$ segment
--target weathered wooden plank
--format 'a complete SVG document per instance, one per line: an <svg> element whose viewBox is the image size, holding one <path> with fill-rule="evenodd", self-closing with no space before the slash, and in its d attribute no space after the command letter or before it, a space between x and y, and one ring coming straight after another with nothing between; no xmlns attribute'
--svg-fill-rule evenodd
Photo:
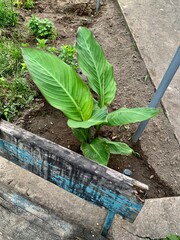
<svg viewBox="0 0 180 240"><path fill-rule="evenodd" d="M16 193L6 186L1 185L0 188L0 239L3 240L40 240L76 240L93 240L95 237L97 240L101 238L96 233L89 230L65 221L61 217L56 215L48 210L41 207L33 203L24 197Z"/></svg>
<svg viewBox="0 0 180 240"><path fill-rule="evenodd" d="M108 209L123 216L130 221L134 220L142 207L142 203L139 202L135 195L135 191L140 188L144 190L148 190L147 186L135 180L106 167L89 160L78 154L54 143L24 130L4 121L1 121L0 126L0 154L22 167L50 181L72 193L99 206L103 206Z"/></svg>

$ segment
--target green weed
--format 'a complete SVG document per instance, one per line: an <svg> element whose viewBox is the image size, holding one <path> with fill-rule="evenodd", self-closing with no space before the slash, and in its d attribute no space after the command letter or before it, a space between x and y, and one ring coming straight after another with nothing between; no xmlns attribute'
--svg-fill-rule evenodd
<svg viewBox="0 0 180 240"><path fill-rule="evenodd" d="M78 66L77 60L75 47L71 45L65 45L61 46L61 49L59 50L55 47L49 46L47 45L48 39L38 39L37 37L37 48L41 49L59 56L60 59L64 61L64 62L70 66L77 72Z"/></svg>
<svg viewBox="0 0 180 240"><path fill-rule="evenodd" d="M2 37L0 40L0 77L4 77L12 75L16 75L20 70L21 68L22 56L20 48L18 45L9 39Z"/></svg>
<svg viewBox="0 0 180 240"><path fill-rule="evenodd" d="M160 239L163 240L180 240L180 236L174 235L176 234L172 234L170 235L164 239Z"/></svg>
<svg viewBox="0 0 180 240"><path fill-rule="evenodd" d="M42 19L39 19L37 16L33 15L29 21L28 25L31 32L36 38L43 39L41 38L48 39L46 38L54 39L56 37L56 33L54 24L50 20L46 18Z"/></svg>
<svg viewBox="0 0 180 240"><path fill-rule="evenodd" d="M33 8L34 6L34 1L32 0L26 0L24 4L24 8L28 10Z"/></svg>
<svg viewBox="0 0 180 240"><path fill-rule="evenodd" d="M17 11L16 13L13 7L12 1L8 0L0 0L0 27L4 28L8 27L12 27L16 25L18 20L18 16Z"/></svg>
<svg viewBox="0 0 180 240"><path fill-rule="evenodd" d="M76 50L74 46L70 45L63 45L61 48L59 56L61 60L62 60L67 64L73 68L75 70L77 70L78 66L76 55Z"/></svg>
<svg viewBox="0 0 180 240"><path fill-rule="evenodd" d="M7 120L10 121L17 115L18 115L19 111L21 110L29 104L34 98L36 94L36 92L31 90L31 89L25 78L16 78L11 81L9 81L5 78L1 77L0 80L0 90L1 88L0 95L0 113L3 113Z"/></svg>
<svg viewBox="0 0 180 240"><path fill-rule="evenodd" d="M14 6L18 7L16 8L21 8L22 7L28 10L32 9L34 6L34 0L24 0L26 1L20 0L14 0L13 2Z"/></svg>

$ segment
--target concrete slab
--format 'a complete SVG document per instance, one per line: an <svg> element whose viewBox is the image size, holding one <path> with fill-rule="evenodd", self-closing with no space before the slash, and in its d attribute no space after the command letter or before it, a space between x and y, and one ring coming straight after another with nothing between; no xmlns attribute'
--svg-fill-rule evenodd
<svg viewBox="0 0 180 240"><path fill-rule="evenodd" d="M164 0L160 1L154 0L118 0L120 6L135 41L148 70L151 78L153 82L156 87L158 86L164 74L180 43L180 0ZM167 90L163 98L162 102L165 108L168 117L172 125L173 125L176 136L180 144L180 130L179 126L180 122L180 68L176 74L173 80Z"/></svg>
<svg viewBox="0 0 180 240"><path fill-rule="evenodd" d="M152 199L146 200L145 204L143 208L133 224L130 224L117 217L116 218L113 225L110 233L114 240L121 240L130 239L134 240L141 239L157 239L164 238L170 234L176 234L180 236L180 214L179 216L180 208L180 197L172 197L170 198Z"/></svg>

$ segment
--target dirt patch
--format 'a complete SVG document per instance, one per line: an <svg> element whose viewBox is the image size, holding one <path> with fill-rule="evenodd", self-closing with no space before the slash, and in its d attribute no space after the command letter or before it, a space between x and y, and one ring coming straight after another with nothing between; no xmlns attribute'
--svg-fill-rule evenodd
<svg viewBox="0 0 180 240"><path fill-rule="evenodd" d="M41 17L47 17L54 21L59 33L58 39L54 44L74 43L76 30L79 25L85 25L90 27L93 31L97 39L101 44L109 60L114 67L118 90L116 98L111 107L114 110L120 107L135 107L146 106L150 100L154 91L145 66L133 41L124 19L120 11L118 4L114 1L107 0L106 4L104 3L99 14L94 16L94 5L81 4L75 1L70 2L64 1L38 1L35 11ZM163 113L160 116L152 120L144 134L142 140L133 146L130 139L132 134L135 130L137 125L127 126L128 127L103 128L101 134L110 138L126 142L133 147L136 151L140 153L140 157L112 156L110 160L109 166L120 172L127 168L133 171L132 177L140 181L149 185L150 189L146 196L147 198L171 196L176 193L163 182L163 175L160 179L156 174L155 167L150 164L150 160L154 158L157 163L162 162L167 163L167 155L162 154L172 151L176 151L177 147L177 143L174 137L172 129L166 117ZM38 100L34 105L39 108L36 110L33 109L26 112L23 117L15 122L26 129L72 150L79 152L79 143L74 138L70 129L67 128L66 122L67 120L62 113L54 109L42 100ZM166 141L167 137L170 140Z"/></svg>

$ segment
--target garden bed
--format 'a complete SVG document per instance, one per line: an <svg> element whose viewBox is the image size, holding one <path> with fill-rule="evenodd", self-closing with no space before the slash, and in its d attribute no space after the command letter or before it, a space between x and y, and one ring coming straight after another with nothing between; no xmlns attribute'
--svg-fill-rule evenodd
<svg viewBox="0 0 180 240"><path fill-rule="evenodd" d="M59 47L63 44L73 44L78 26L85 26L91 29L102 46L108 59L114 68L118 91L114 102L111 106L112 110L117 109L122 106L127 107L138 107L147 106L152 96L154 89L149 78L146 68L139 54L116 1L104 1L100 11L96 15L95 10L95 3L86 4L75 1L45 1L36 1L35 7L30 11L21 9L21 18L22 32L26 26L25 24L33 12L41 18L46 17L53 21L58 33L56 40L53 40L53 46ZM158 162L161 157L160 165L162 163L166 164L168 157L168 151L173 151L176 147L175 139L167 118L162 111L159 117L152 120L144 134L143 140L133 145L130 139L132 134L135 130L137 125L124 127L102 128L101 135L114 139L126 142L131 146L140 154L140 157L133 156L129 157L117 155L112 156L108 166L122 173L125 168L131 169L133 178L149 185L150 189L147 194L146 198L171 196L175 194L172 188L163 182L163 176L157 176L156 171L149 163L149 159L154 158ZM66 125L67 120L60 111L51 108L39 95L23 113L21 117L14 118L14 122L29 131L46 138L58 144L80 153L80 144L74 138L70 130ZM32 45L35 44L34 39L24 33L24 39Z"/></svg>

